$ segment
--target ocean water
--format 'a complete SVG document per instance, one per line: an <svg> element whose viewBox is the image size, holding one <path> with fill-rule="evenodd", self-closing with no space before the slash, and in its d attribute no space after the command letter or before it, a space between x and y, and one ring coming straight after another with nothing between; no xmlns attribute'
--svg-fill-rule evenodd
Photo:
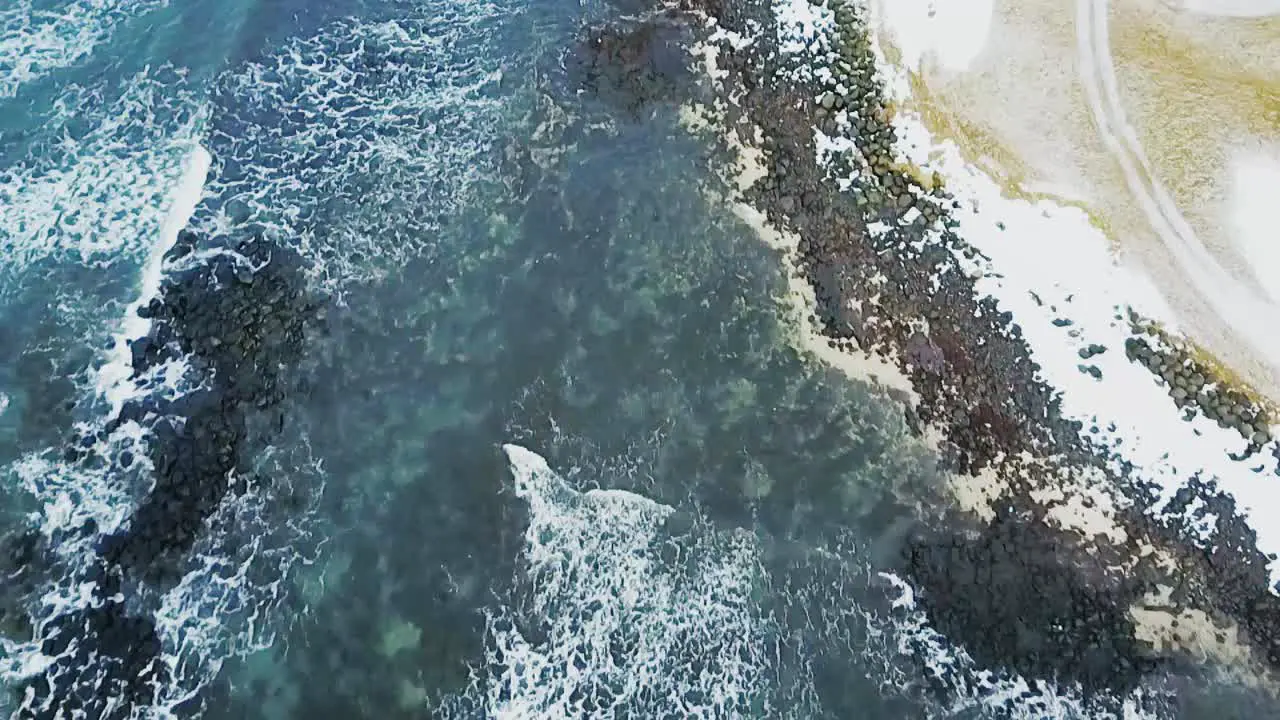
<svg viewBox="0 0 1280 720"><path fill-rule="evenodd" d="M23 717L208 718L734 718L1097 717L1100 712L1071 691L979 669L914 611L910 588L885 568L914 506L938 491L934 457L911 436L896 404L796 351L779 300L787 284L777 257L712 194L711 144L681 128L679 106L692 92L680 53L668 48L640 90L575 59L584 27L627 8L562 0L15 1L0 11L0 527L9 557L39 555L39 571L10 576L0 606L0 711ZM218 457L229 487L194 505L165 483L189 460L154 447L204 448L209 398L233 418L234 453ZM159 507L197 523L162 573L114 545ZM217 317L261 304L273 309L246 380L218 349L229 344ZM1131 717L1170 717L1159 680L1111 709ZM1195 717L1236 690L1210 682L1184 686L1180 717ZM137 340L158 327L175 327L181 352L140 361ZM140 683L121 680L139 659L155 658ZM176 311L150 310L162 289Z"/></svg>

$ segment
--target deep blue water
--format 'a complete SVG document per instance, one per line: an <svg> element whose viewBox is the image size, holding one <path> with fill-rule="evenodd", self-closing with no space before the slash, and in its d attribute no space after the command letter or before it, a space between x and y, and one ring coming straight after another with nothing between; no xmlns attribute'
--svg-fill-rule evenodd
<svg viewBox="0 0 1280 720"><path fill-rule="evenodd" d="M709 145L678 127L676 94L634 108L586 91L565 56L586 24L618 10L560 0L278 1L12 0L1 14L0 129L0 530L39 529L62 568L25 599L35 627L7 618L0 676L13 688L32 676L41 623L78 602L70 579L110 527L122 526L154 481L145 462L121 470L120 452L144 454L147 438L105 434L109 463L66 460L67 439L101 431L113 411L98 380L157 242L185 165L202 146L213 162L191 222L198 251L165 267L167 278L216 262L246 240L297 254L301 283L323 308L321 326L280 371L286 390L267 413L248 413L249 437L235 473L249 480L203 523L177 582L126 582L123 604L157 625L167 685L124 717L345 718L990 717L980 694L932 694L915 616L887 607L896 594L875 569L907 502L934 487L933 459L911 441L898 411L855 382L806 361L793 349L777 301L785 285L776 257L707 193ZM197 393L199 381L174 369L146 393ZM1029 706L1028 717L1073 715Z"/></svg>

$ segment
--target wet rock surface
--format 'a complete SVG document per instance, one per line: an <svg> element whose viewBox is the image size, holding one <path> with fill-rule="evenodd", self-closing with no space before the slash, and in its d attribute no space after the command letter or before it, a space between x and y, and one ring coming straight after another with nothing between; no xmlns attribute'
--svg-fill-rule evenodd
<svg viewBox="0 0 1280 720"><path fill-rule="evenodd" d="M921 533L906 543L906 569L924 591L924 603L939 632L962 641L970 654L984 666L1009 668L1027 677L1051 679L1097 691L1102 690L1125 692L1137 686L1147 673L1167 663L1135 640L1133 625L1125 611L1138 596L1136 585L1100 583L1097 578L1106 575L1095 558L1079 558L1094 565L1092 574L1063 568L1064 547L1045 533L1037 532L1036 524L1004 511L974 538L958 532Z"/></svg>
<svg viewBox="0 0 1280 720"><path fill-rule="evenodd" d="M127 485L143 465L130 448L102 457L99 451L129 422L149 430L144 443L152 483L122 528L97 539L97 553L83 566L62 569L66 581L90 588L90 601L81 608L41 621L34 629L41 652L54 659L50 666L18 688L20 718L60 718L70 711L95 719L131 717L136 705L153 703L168 681L155 619L147 610L147 598L172 586L184 573L194 544L206 529L206 523L227 497L246 490L248 479L238 472L251 452L260 448L287 419L282 403L288 389L288 370L300 357L307 333L320 324L321 305L305 291L300 256L261 237L232 244L183 231L165 259L169 269L159 297L137 312L152 321L150 333L131 342L131 382L141 389L97 434L70 438L63 458L68 462L107 468L107 476ZM41 536L33 533L6 538L0 567L9 579L1 612L7 628L31 633L31 620L24 616L36 603L35 590L60 572L56 563L43 562ZM80 530L89 539L98 531L91 522Z"/></svg>
<svg viewBox="0 0 1280 720"><path fill-rule="evenodd" d="M1280 606L1269 587L1268 558L1257 550L1256 534L1235 510L1233 501L1218 490L1212 481L1193 476L1167 506L1171 515L1210 524L1213 529L1213 543L1206 543L1200 533L1181 523L1171 522L1152 529L1152 536L1166 546L1178 548L1178 558L1187 580L1180 590L1224 617L1236 621L1255 653L1256 658L1274 671L1280 664ZM1131 518L1130 523L1136 526L1145 518Z"/></svg>
<svg viewBox="0 0 1280 720"><path fill-rule="evenodd" d="M32 679L23 690L27 697L16 718L60 718L72 716L100 719L132 717L134 706L153 702L157 688L168 681L164 663L157 661L162 647L154 623L148 618L135 616L116 600L101 596L99 605L52 619L42 630L44 638L40 644L41 652L56 659L49 669Z"/></svg>

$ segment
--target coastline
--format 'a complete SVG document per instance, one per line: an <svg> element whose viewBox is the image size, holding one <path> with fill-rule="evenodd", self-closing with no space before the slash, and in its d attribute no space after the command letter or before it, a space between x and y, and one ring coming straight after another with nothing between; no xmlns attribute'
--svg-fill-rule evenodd
<svg viewBox="0 0 1280 720"><path fill-rule="evenodd" d="M736 165L725 178L738 214L768 244L778 250L793 284L790 302L806 301L814 315L792 319L803 339L812 323L827 341L800 345L819 360L879 386L902 403L919 438L937 451L949 479L938 527L916 528L905 541L899 576L938 629L980 661L1030 677L1077 683L1091 697L1125 698L1156 669L1185 661L1208 663L1245 685L1273 692L1279 659L1271 650L1280 603L1271 587L1275 569L1247 518L1257 504L1228 482L1224 492L1211 474L1222 466L1252 458L1250 472L1275 472L1266 401L1209 376L1207 416L1186 417L1197 412L1181 374L1222 371L1182 339L1152 281L1115 266L1095 223L1081 210L1032 197L1024 223L1000 214L1006 207L983 207L983 220L1003 233L1033 233L1039 216L1077 216L1074 227L1093 231L1103 241L1081 271L1101 270L1129 294L1082 304L1068 287L1023 288L1008 264L1018 260L987 240L968 243L979 208L964 208L973 179L956 184L956 167L939 161L939 150L918 120L905 122L891 70L856 4L798 2L723 8L709 14L707 40L691 50L714 90L714 106L685 111L694 130L714 127ZM1058 657L1048 662L1014 644L982 636L1005 621L1052 623L1076 613L1084 636L1111 635L1108 647L1100 651L1094 639L1056 638ZM995 605L986 589L962 578L975 567L1010 567L1036 586L1044 574L1066 574L1067 608L1010 587ZM1156 414L1118 427L1105 400L1119 385L1133 385L1141 406ZM1169 457L1160 432L1211 436L1200 452ZM1235 403L1225 417L1213 418L1217 392ZM1088 334L1099 319L1111 334L1105 347ZM897 92L911 91L910 78L897 78ZM1092 610L1069 606L1085 597Z"/></svg>
<svg viewBox="0 0 1280 720"><path fill-rule="evenodd" d="M272 8L207 4L134 26L74 62L107 86L117 81L105 54L182 48L193 77L213 78L207 123L166 203L92 171L102 147L135 148L188 93L157 80L154 106L105 127L99 143L9 171L19 188L75 175L76 228L10 223L72 255L21 264L9 365L0 368L0 442L15 492L0 539L0 715L44 720L52 715L257 717L620 718L1208 720L1280 718L1280 551L1280 525L1266 521L1280 494L1280 416L1216 341L1205 342L1162 290L1169 279L1125 261L1087 193L1022 175L1015 154L974 157L899 48L875 32L874 0L631 0L547 6L380 2L310 6L301 1ZM141 271L136 279L73 252L94 226ZM958 63L971 62L986 37L945 26ZM70 129L101 114L90 102L64 119ZM1277 0L1112 0L1216 5ZM104 298L83 321L70 316L83 297ZM56 144L60 123L22 139ZM246 29L198 43L201 27ZM109 287L82 297L81 284L109 275ZM233 45L249 56L202 64ZM881 0L898 9L935 0Z"/></svg>
<svg viewBox="0 0 1280 720"><path fill-rule="evenodd" d="M1080 206L1113 244L1118 263L1157 286L1164 318L1231 369L1232 380L1273 404L1280 395L1280 355L1263 318L1275 314L1276 292L1264 270L1275 266L1274 252L1265 241L1266 178L1276 170L1275 147L1280 140L1280 66L1280 18L1236 15L1145 0L1080 0L1073 8L1041 3L967 2L931 15L926 3L875 3L877 36L892 47L896 64L912 70L913 101L932 133L954 141L967 159L996 175L1007 193Z"/></svg>

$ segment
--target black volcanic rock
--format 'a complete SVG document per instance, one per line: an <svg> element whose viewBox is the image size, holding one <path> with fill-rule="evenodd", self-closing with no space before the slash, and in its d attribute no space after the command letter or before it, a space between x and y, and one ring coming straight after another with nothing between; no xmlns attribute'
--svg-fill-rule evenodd
<svg viewBox="0 0 1280 720"><path fill-rule="evenodd" d="M54 658L51 667L31 681L25 690L31 695L16 717L34 720L54 720L67 717L83 717L95 720L123 720L132 717L136 705L154 701L156 689L167 681L165 665L159 661L161 642L151 619L131 616L120 602L103 598L100 604L54 618L44 629L41 652Z"/></svg>
<svg viewBox="0 0 1280 720"><path fill-rule="evenodd" d="M1114 588L1069 563L1070 556L1046 527L1003 513L976 537L959 532L931 532L918 535L904 546L904 568L921 587L920 602L939 631L964 646L982 666L1011 670L1027 677L1049 678L1079 684L1087 691L1112 691L1124 694L1160 665L1136 639L1127 611L1136 594L1132 589Z"/></svg>
<svg viewBox="0 0 1280 720"><path fill-rule="evenodd" d="M168 277L160 296L140 312L154 321L150 335L133 342L135 377L168 360L187 357L203 382L200 388L157 407L149 398L126 406L124 412L135 418L155 414L148 453L155 470L155 484L122 533L105 538L100 550L108 563L157 580L176 569L164 567L163 559L180 558L192 545L205 522L231 489L231 476L243 450L247 415L271 409L284 398L280 372L298 361L307 324L313 321L318 305L310 301L303 287L302 260L297 254L260 239L241 243L232 252L215 254L208 262ZM171 261L190 253L199 238L185 231L169 256Z"/></svg>
<svg viewBox="0 0 1280 720"><path fill-rule="evenodd" d="M92 586L90 603L41 623L36 640L53 661L48 669L18 686L19 718L38 720L75 716L103 720L132 717L137 705L153 704L167 682L156 625L144 602L126 604L121 598L151 586L163 590L181 578L191 548L204 531L206 522L231 493L244 489L236 468L257 446L248 428L254 416L274 412L271 427L280 427L286 372L301 356L308 326L315 322L319 305L307 294L301 256L261 237L232 246L215 246L204 260L167 274L159 296L137 313L153 321L149 335L131 342L132 379L149 392L127 403L97 434L71 438L64 454L69 462L109 464L121 479L137 464L133 452L125 449L111 458L95 458L96 446L126 422L137 422L151 429L145 445L154 482L122 529L99 539L97 555L66 579ZM10 569L11 579L21 579L37 548L23 536L7 541L0 555L0 569ZM169 361L185 360L187 392L165 394L156 383L143 384L144 377ZM204 239L184 230L166 259L170 264L192 255ZM0 614L12 614L9 593L4 593ZM91 537L96 527L81 529Z"/></svg>

